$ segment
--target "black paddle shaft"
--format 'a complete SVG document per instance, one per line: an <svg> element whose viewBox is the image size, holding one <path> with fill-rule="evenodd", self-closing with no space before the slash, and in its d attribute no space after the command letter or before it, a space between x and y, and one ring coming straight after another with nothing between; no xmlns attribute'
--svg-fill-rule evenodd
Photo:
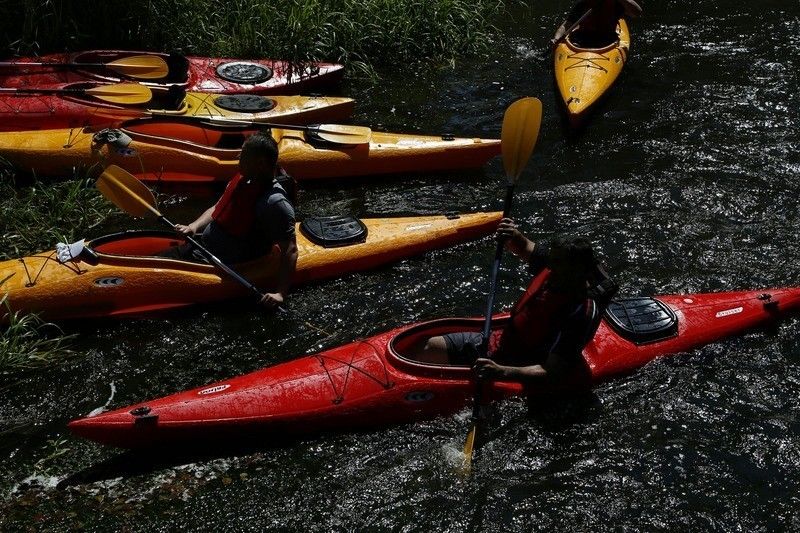
<svg viewBox="0 0 800 533"><path fill-rule="evenodd" d="M225 264L211 252L200 244L198 241L191 236L185 235L186 240L201 252L206 258L223 271L258 296L259 300L265 295L254 285L231 268ZM168 220L165 216L162 215L158 218L173 228L175 228L174 224Z"/></svg>
<svg viewBox="0 0 800 533"><path fill-rule="evenodd" d="M17 94L81 94L86 92L86 89L73 88L61 89L57 89L53 88L49 89L43 88L18 88L20 89L6 90L0 90L0 94L4 93Z"/></svg>
<svg viewBox="0 0 800 533"><path fill-rule="evenodd" d="M488 346L491 333L491 329L494 301L496 289L496 284L503 252L505 245L505 239L500 239L497 243L490 279L489 290L487 298L487 304L481 344L479 354L482 357L488 357ZM514 183L508 183L504 203L503 218L507 218L510 214L513 205ZM481 379L477 378L474 396L473 411L473 419L477 419L479 414L482 392L482 386Z"/></svg>

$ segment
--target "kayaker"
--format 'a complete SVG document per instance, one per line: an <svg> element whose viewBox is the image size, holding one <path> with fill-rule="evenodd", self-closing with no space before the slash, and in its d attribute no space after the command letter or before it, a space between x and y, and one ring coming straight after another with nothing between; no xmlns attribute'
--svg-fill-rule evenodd
<svg viewBox="0 0 800 533"><path fill-rule="evenodd" d="M295 195L294 181L277 165L278 149L276 142L269 133L257 133L244 140L239 161L239 173L228 184L221 198L189 225L176 224L175 229L185 235L200 235L203 245L226 264L236 264L267 255L276 243L280 248L281 254L278 279L275 292L267 292L261 302L268 307L275 307L283 303L287 296L298 255L295 236L295 215L292 203ZM188 260L203 260L188 242L165 251L162 256Z"/></svg>
<svg viewBox="0 0 800 533"><path fill-rule="evenodd" d="M616 30L617 22L621 17L638 18L642 13L642 9L636 1L632 0L580 0L575 6L562 24L557 30L550 44L555 46L564 36L568 28L570 27L591 9L591 13L581 21L580 25L574 30L576 43L589 48L597 48L606 46L617 39Z"/></svg>
<svg viewBox="0 0 800 533"><path fill-rule="evenodd" d="M498 226L497 237L505 241L505 247L528 264L534 276L526 291L512 309L511 319L506 327L493 332L488 344L488 358L478 357L483 335L479 332L457 332L429 338L416 358L422 362L437 364L472 365L478 376L527 383L531 382L558 379L582 361L581 351L594 335L604 306L616 287L598 265L591 244L583 238L557 238L549 243L535 243L522 234L512 219L504 218Z"/></svg>

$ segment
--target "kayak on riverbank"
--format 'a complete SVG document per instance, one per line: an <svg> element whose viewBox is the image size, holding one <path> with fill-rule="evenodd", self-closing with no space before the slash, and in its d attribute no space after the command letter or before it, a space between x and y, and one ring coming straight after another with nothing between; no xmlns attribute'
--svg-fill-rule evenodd
<svg viewBox="0 0 800 533"><path fill-rule="evenodd" d="M174 118L128 120L118 128L107 130L96 128L62 129L16 132L0 132L0 155L21 171L41 177L60 177L73 175L73 169L101 170L111 164L117 165L144 181L169 186L193 185L226 182L238 172L238 158L245 138L259 129L254 126L200 123ZM500 153L499 139L459 138L448 135L438 136L371 132L371 140L354 144L340 144L321 140L312 130L302 131L274 128L271 135L278 141L280 153L279 163L299 181L384 174L394 174L461 170L478 168Z"/></svg>
<svg viewBox="0 0 800 533"><path fill-rule="evenodd" d="M210 264L156 257L157 253L184 241L173 232L151 231L128 231L95 239L58 254L56 249L27 257L0 262L0 294L6 294L11 312L37 312L47 320L105 317L134 317L198 304L248 296L248 291ZM489 234L495 229L502 213L488 213L359 219L347 217L311 218L297 225L298 260L292 284L296 285L373 268L434 249L450 246ZM261 288L273 283L278 271L280 251L274 250L271 255L236 267L239 272Z"/></svg>
<svg viewBox="0 0 800 533"><path fill-rule="evenodd" d="M85 91L105 87L97 82L82 82L56 85L52 88L65 94L0 94L0 131L18 131L63 128L81 128L91 126L111 126L127 120L152 116L163 116L191 119L223 119L243 121L259 120L268 122L286 124L304 124L347 120L353 112L354 99L342 97L266 96L247 94L221 95L187 91L178 86L167 88L152 88L152 99L147 103L130 105L111 102L93 96Z"/></svg>
<svg viewBox="0 0 800 533"><path fill-rule="evenodd" d="M229 58L215 58L153 52L110 50L92 50L79 52L52 54L35 57L22 57L6 62L0 68L0 86L26 88L55 86L66 83L91 81L109 83L138 79L131 76L126 76L104 65L133 56L149 56L163 59L168 68L165 76L158 79L146 79L136 80L153 87L167 87L176 85L188 91L229 94L241 93L264 94L295 94L334 86L340 82L344 74L344 66L332 63L312 62L301 64L269 59L246 60ZM45 63L44 66L25 65L28 63Z"/></svg>
<svg viewBox="0 0 800 533"><path fill-rule="evenodd" d="M252 441L264 436L302 436L325 431L340 431L378 427L451 414L467 405L474 391L474 375L469 367L422 364L413 360L413 354L426 338L449 332L481 329L483 318L448 318L402 327L361 340L233 378L71 422L68 427L74 434L107 445L125 448L169 445L220 444L246 439ZM769 290L664 296L615 300L611 303L592 341L583 350L584 363L558 390L582 389L613 376L630 372L660 356L686 351L774 321L800 309L800 287ZM527 388L517 383L493 382L487 386L486 399L553 392L553 389ZM509 317L502 314L493 325L501 329Z"/></svg>

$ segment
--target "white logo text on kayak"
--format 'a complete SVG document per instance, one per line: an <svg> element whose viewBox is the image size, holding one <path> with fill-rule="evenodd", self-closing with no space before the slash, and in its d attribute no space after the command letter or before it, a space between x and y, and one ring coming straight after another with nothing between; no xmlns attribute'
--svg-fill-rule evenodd
<svg viewBox="0 0 800 533"><path fill-rule="evenodd" d="M737 314L743 312L743 307L740 306L735 308L717 312L715 316L717 318L719 318Z"/></svg>
<svg viewBox="0 0 800 533"><path fill-rule="evenodd" d="M228 384L222 384L224 385L219 385L207 388L202 390L198 392L198 395L207 395L217 393L226 390L231 386Z"/></svg>

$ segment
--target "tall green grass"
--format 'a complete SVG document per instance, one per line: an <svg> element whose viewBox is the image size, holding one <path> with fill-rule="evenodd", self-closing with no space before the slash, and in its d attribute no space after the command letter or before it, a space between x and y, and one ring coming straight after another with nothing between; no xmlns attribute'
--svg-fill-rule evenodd
<svg viewBox="0 0 800 533"><path fill-rule="evenodd" d="M0 38L5 40L7 50L22 54L101 47L117 47L160 50L180 50L197 54L242 57L273 57L296 61L327 60L367 66L386 66L425 59L445 60L488 52L497 32L491 21L503 10L504 0L159 0L137 1L109 0L93 3L74 0L6 0L0 3Z"/></svg>
<svg viewBox="0 0 800 533"><path fill-rule="evenodd" d="M11 311L6 301L7 297L3 295L0 299L0 319L6 320L6 324L0 327L0 375L41 368L51 366L65 362L76 357L77 353L70 348L70 343L76 335L64 335L60 328L50 323L44 322L37 316L33 314L23 314Z"/></svg>
<svg viewBox="0 0 800 533"><path fill-rule="evenodd" d="M94 180L80 179L56 183L39 183L17 188L8 173L0 173L0 260L14 258L24 255L54 248L57 241L70 242L90 235L92 229L102 223L115 212L115 208L94 188Z"/></svg>

